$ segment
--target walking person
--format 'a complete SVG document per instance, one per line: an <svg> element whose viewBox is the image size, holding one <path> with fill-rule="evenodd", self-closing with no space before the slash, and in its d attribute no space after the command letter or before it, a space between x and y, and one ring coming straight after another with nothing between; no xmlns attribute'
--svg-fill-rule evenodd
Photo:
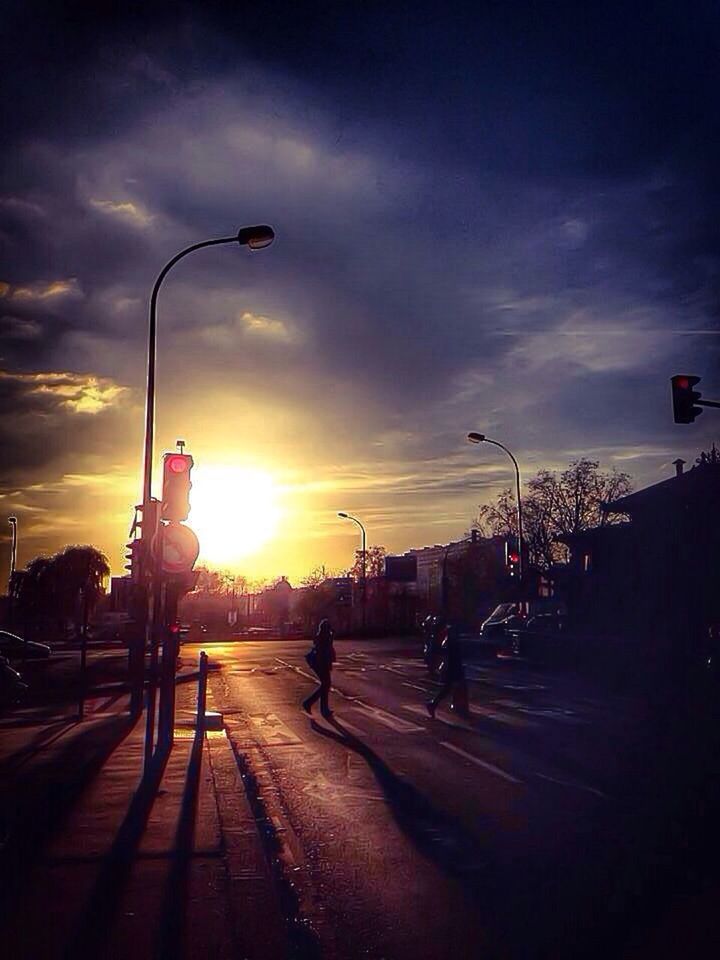
<svg viewBox="0 0 720 960"><path fill-rule="evenodd" d="M306 657L308 664L318 676L321 685L307 698L302 702L302 709L310 715L313 704L319 699L321 704L321 712L324 717L332 717L332 712L329 706L329 696L331 685L331 677L332 665L336 658L333 643L334 633L328 619L323 619L320 623L315 637L313 647Z"/></svg>
<svg viewBox="0 0 720 960"><path fill-rule="evenodd" d="M435 718L435 712L440 702L449 695L452 696L451 709L466 717L469 713L467 691L460 639L456 625L448 623L445 628L440 648L442 659L440 670L442 685L435 697L426 703L426 707L431 718Z"/></svg>

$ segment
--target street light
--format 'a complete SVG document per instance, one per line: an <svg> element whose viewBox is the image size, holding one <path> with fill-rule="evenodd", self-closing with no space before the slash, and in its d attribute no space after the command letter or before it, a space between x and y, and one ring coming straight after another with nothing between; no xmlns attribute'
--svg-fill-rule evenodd
<svg viewBox="0 0 720 960"><path fill-rule="evenodd" d="M252 250L263 249L271 244L275 236L273 228L266 224L240 228L236 236L204 241L189 246L173 257L164 267L157 278L151 295L149 317L148 362L147 379L143 493L143 520L147 520L149 511L147 507L151 499L153 443L154 438L155 377L156 357L156 318L158 293L163 280L172 267L181 259L191 252L206 247L229 243L237 243Z"/></svg>
<svg viewBox="0 0 720 960"><path fill-rule="evenodd" d="M17 544L17 517L13 516L8 516L8 522L11 527L12 535L10 561L10 574L8 584L8 603L9 621L12 626L13 622L13 584L16 566Z"/></svg>
<svg viewBox="0 0 720 960"><path fill-rule="evenodd" d="M206 247L230 243L237 243L252 250L263 249L271 244L275 236L273 228L265 224L240 228L236 236L203 241L187 247L167 262L156 279L150 299L149 318L148 353L142 507L142 538L146 543L145 557L149 555L150 539L156 532L150 528L152 469L154 431L157 297L164 278L176 263L190 253ZM151 680L148 692L145 744L145 772L149 771L154 733L155 693L157 662L157 648L154 638L158 584L153 571L154 593L153 603L148 605L148 614L146 618L146 643L149 636L151 643Z"/></svg>
<svg viewBox="0 0 720 960"><path fill-rule="evenodd" d="M470 432L467 436L468 441L475 443L487 442L500 448L511 458L515 469L517 497L518 537L518 551L519 555L518 572L518 579L520 584L522 584L523 570L523 537L522 514L520 473L518 464L516 459L510 451L501 443L495 440L489 438L483 434L475 432Z"/></svg>
<svg viewBox="0 0 720 960"><path fill-rule="evenodd" d="M366 627L366 531L364 525L355 517L345 512L338 512L338 517L350 520L355 523L360 527L362 534L362 626L364 631Z"/></svg>
<svg viewBox="0 0 720 960"><path fill-rule="evenodd" d="M11 526L12 534L10 564L10 582L12 585L12 579L14 575L16 567L17 543L17 517L13 516L8 516L8 522Z"/></svg>

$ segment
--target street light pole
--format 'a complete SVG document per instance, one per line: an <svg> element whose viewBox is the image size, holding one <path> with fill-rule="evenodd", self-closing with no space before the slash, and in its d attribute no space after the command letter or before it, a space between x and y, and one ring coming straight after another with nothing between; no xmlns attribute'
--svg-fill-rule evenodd
<svg viewBox="0 0 720 960"><path fill-rule="evenodd" d="M269 245L274 240L274 230L268 225L257 225L259 226L241 228L236 236L215 239L196 243L186 248L172 258L163 268L155 282L151 296L149 314L148 357L146 403L146 416L144 454L143 495L142 502L144 507L151 500L152 466L154 434L155 384L156 354L156 334L157 298L160 287L166 275L176 263L190 253L202 248L229 243L237 243L247 246L251 249L261 249Z"/></svg>
<svg viewBox="0 0 720 960"><path fill-rule="evenodd" d="M13 621L13 584L16 567L17 547L17 517L11 515L7 520L11 527L11 543L10 566L10 572L8 584L8 606L9 622L12 627Z"/></svg>
<svg viewBox="0 0 720 960"><path fill-rule="evenodd" d="M11 537L10 574L9 583L11 587L16 568L17 546L17 519L14 515L7 518L12 530Z"/></svg>
<svg viewBox="0 0 720 960"><path fill-rule="evenodd" d="M142 539L145 543L144 555L147 560L150 554L150 541L155 532L151 523L152 479L152 468L154 435L157 309L158 294L164 278L176 263L192 252L207 247L236 242L251 249L261 249L272 243L275 235L272 227L265 225L240 228L237 235L204 241L188 246L167 262L156 279L150 299L148 341L148 354L142 500ZM148 691L147 720L145 742L145 768L147 773L152 756L154 736L155 690L158 653L154 635L157 607L161 597L161 588L156 569L152 566L151 590L152 602L147 604L147 616L145 628L145 645L150 639L151 651L150 683Z"/></svg>
<svg viewBox="0 0 720 960"><path fill-rule="evenodd" d="M519 466L516 459L509 449L499 442L489 438L483 434L474 432L470 432L467 436L468 440L473 443L478 443L485 442L496 446L503 450L511 459L515 469L516 481L517 508L518 528L518 552L519 556L518 569L518 577L520 584L522 584L524 563L523 560L523 532L522 513L521 490L521 483Z"/></svg>
<svg viewBox="0 0 720 960"><path fill-rule="evenodd" d="M361 560L362 578L362 629L365 630L366 626L366 589L367 585L366 570L366 531L364 526L359 519L344 512L338 512L338 517L350 520L355 523L360 527L362 535L362 556Z"/></svg>

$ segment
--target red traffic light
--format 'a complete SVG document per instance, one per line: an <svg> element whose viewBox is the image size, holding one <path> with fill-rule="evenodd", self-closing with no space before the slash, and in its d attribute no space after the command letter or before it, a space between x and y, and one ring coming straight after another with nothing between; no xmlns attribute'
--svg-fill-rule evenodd
<svg viewBox="0 0 720 960"><path fill-rule="evenodd" d="M192 459L187 455L173 455L168 458L167 463L167 469L176 474L186 472L189 468L189 461Z"/></svg>
<svg viewBox="0 0 720 960"><path fill-rule="evenodd" d="M191 470L193 466L193 459L191 455L182 453L169 453L164 455L163 462L163 485L161 507L161 519L172 521L183 521L187 519L190 509L189 497L191 486Z"/></svg>
<svg viewBox="0 0 720 960"><path fill-rule="evenodd" d="M511 563L518 563L520 558L518 553L509 553L508 557L508 561Z"/></svg>
<svg viewBox="0 0 720 960"><path fill-rule="evenodd" d="M676 375L671 378L671 389L673 413L675 423L687 424L691 423L703 412L702 406L696 406L702 395L700 391L693 389L700 381L701 377L686 375Z"/></svg>

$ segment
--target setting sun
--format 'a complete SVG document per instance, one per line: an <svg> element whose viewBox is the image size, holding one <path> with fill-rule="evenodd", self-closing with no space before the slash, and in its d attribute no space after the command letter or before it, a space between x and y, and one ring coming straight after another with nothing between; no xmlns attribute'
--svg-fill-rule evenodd
<svg viewBox="0 0 720 960"><path fill-rule="evenodd" d="M281 515L276 485L268 473L254 468L225 465L197 465L194 472L191 498L192 506L189 523L200 538L200 560L216 566L232 565L259 551L274 535L278 527Z"/></svg>

